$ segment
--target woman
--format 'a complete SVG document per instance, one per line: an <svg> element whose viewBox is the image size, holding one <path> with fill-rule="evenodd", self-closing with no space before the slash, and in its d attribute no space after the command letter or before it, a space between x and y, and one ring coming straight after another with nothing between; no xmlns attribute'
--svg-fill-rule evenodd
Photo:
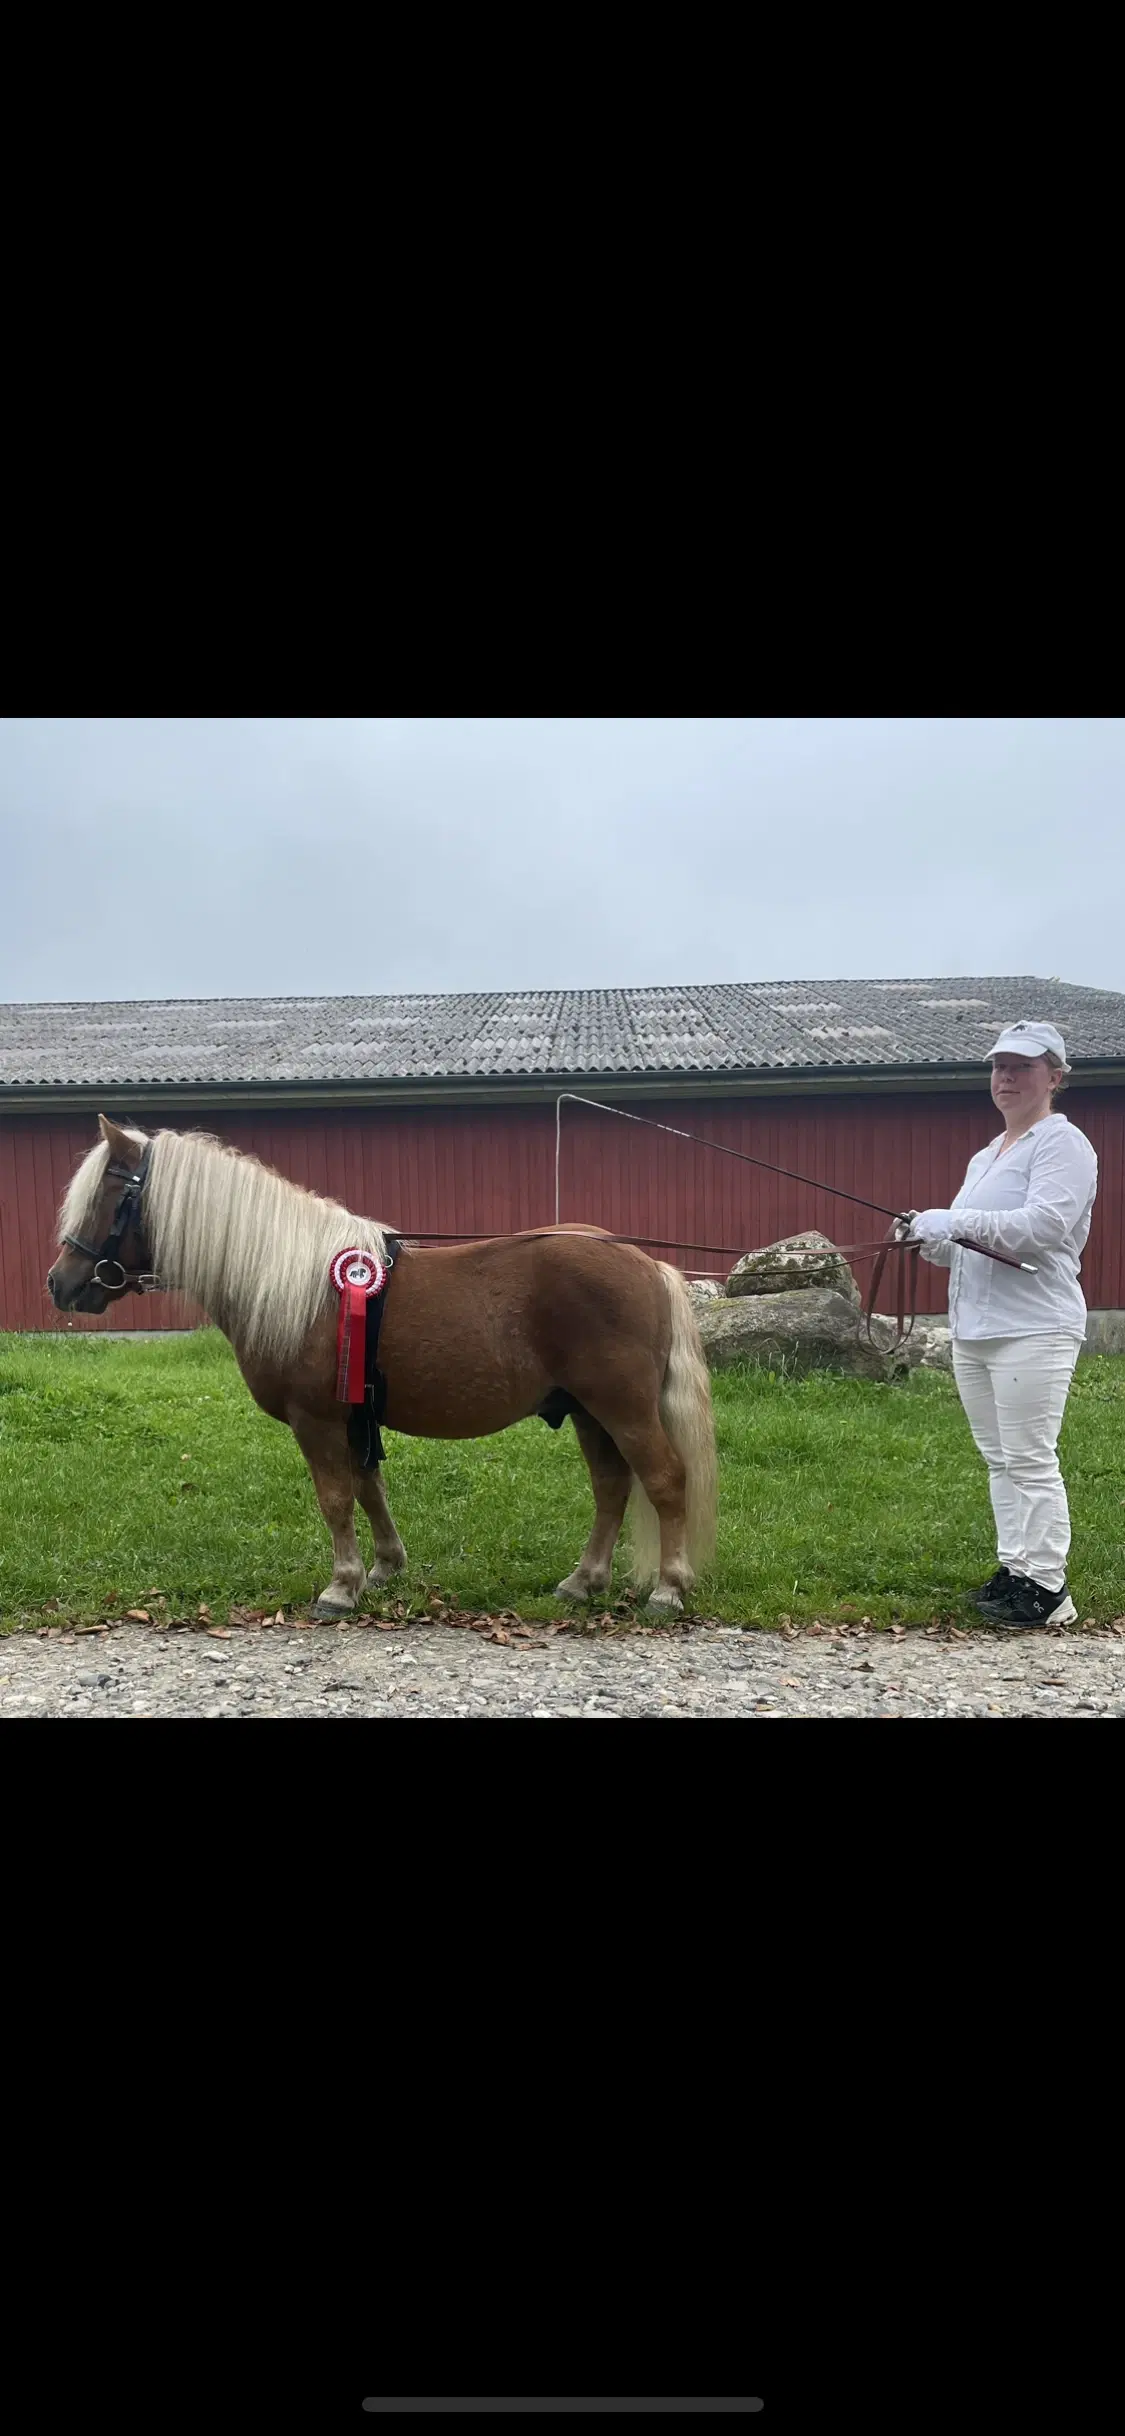
<svg viewBox="0 0 1125 2436"><path fill-rule="evenodd" d="M975 1599L987 1619L1014 1627L1073 1622L1077 1614L1065 1580L1071 1521L1055 1449L1071 1379L1085 1333L1086 1306L1077 1280L1097 1189L1097 1160L1089 1140L1051 1105L1068 1072L1063 1037L1051 1023L1022 1021L1004 1029L991 1052L991 1097L1005 1120L1005 1131L973 1158L952 1208L911 1213L912 1233L924 1243L923 1258L951 1269L949 1308L954 1374L976 1444L987 1465L998 1543L999 1568ZM953 1244L953 1235L1032 1265L1010 1267Z"/></svg>

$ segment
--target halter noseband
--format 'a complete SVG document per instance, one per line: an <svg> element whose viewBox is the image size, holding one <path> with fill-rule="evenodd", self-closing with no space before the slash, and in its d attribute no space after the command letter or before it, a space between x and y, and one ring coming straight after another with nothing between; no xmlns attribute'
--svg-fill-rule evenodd
<svg viewBox="0 0 1125 2436"><path fill-rule="evenodd" d="M104 1175L122 1180L126 1188L117 1203L110 1230L99 1250L75 1236L62 1235L61 1242L95 1262L92 1282L108 1293L118 1295L132 1288L139 1292L154 1290L158 1282L151 1270L137 1270L130 1275L119 1257L120 1248L131 1225L135 1225L142 1246L142 1198L152 1151L151 1141L146 1147L138 1167L134 1170L113 1162L107 1164ZM119 1272L115 1279L102 1278L100 1271L107 1266Z"/></svg>

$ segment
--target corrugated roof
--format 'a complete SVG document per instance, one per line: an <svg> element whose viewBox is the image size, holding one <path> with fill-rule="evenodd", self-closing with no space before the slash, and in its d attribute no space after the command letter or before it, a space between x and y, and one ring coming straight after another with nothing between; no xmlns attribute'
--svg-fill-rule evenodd
<svg viewBox="0 0 1125 2436"><path fill-rule="evenodd" d="M1024 1017L1050 1018L1063 1030L1072 1062L1125 1060L1125 994L1030 976L761 982L584 990L0 1005L0 1088L394 1083L611 1076L719 1076L781 1070L902 1069L980 1065L1001 1023Z"/></svg>

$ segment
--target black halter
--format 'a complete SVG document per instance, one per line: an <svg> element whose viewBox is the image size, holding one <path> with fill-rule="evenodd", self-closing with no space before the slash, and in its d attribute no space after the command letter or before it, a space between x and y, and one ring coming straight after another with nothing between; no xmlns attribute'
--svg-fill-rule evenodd
<svg viewBox="0 0 1125 2436"><path fill-rule="evenodd" d="M131 1278L120 1259L120 1248L131 1225L135 1225L140 1245L144 1247L142 1197L152 1151L151 1141L146 1147L139 1165L135 1170L110 1161L103 1173L107 1176L122 1180L126 1188L118 1200L110 1229L100 1250L76 1237L64 1235L61 1241L95 1262L93 1282L109 1293L122 1293L132 1284L141 1292L155 1288L156 1279L150 1270L139 1270ZM107 1264L117 1270L118 1276L113 1280L102 1278L100 1271Z"/></svg>

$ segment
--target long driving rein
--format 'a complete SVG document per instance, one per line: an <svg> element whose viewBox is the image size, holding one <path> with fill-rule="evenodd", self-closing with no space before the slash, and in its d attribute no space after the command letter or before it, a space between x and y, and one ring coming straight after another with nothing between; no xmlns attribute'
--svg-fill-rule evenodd
<svg viewBox="0 0 1125 2436"><path fill-rule="evenodd" d="M874 1264L863 1311L868 1340L874 1342L871 1326L876 1300L888 1257L896 1252L900 1255L896 1280L896 1335L893 1350L897 1351L911 1334L916 1318L918 1259L922 1243L909 1237L909 1214L896 1217L886 1235L878 1241L830 1246L831 1254L845 1260L872 1257ZM635 1238L576 1222L561 1222L552 1227L520 1230L515 1233L470 1239L473 1245L549 1238L571 1233L620 1244L637 1244ZM1002 1254L989 1252L988 1256L1012 1266L1025 1265ZM983 1249L955 1236L952 1240L972 1249ZM908 1269L911 1287L908 1310L906 1288ZM819 1257L829 1257L827 1247Z"/></svg>
<svg viewBox="0 0 1125 2436"><path fill-rule="evenodd" d="M95 1262L92 1282L116 1299L128 1291L143 1293L157 1290L160 1282L149 1265L127 1270L119 1255L131 1225L143 1254L147 1251L143 1231L143 1194L153 1147L149 1141L135 1170L110 1161L103 1173L124 1183L108 1234L99 1249L70 1234L61 1237L63 1243ZM885 1266L890 1253L899 1253L896 1304L896 1350L910 1334L915 1324L919 1242L910 1238L911 1213L895 1213L855 1195L801 1176L793 1179L893 1218L892 1224L881 1242L831 1247L840 1257L875 1257L864 1312L868 1337ZM513 1236L482 1236L478 1242L501 1242L574 1232L589 1235L596 1240L632 1243L636 1239L576 1223L556 1223L554 1227L520 1230ZM680 1136L784 1176L794 1172L685 1132ZM680 1130L570 1093L559 1096L576 1100L609 1114L625 1116L658 1130L680 1134ZM954 1235L952 1241L1010 1267L1025 1268L1032 1265ZM118 1271L112 1280L100 1274L105 1267ZM906 1284L909 1266L911 1292L907 1311Z"/></svg>
<svg viewBox="0 0 1125 2436"><path fill-rule="evenodd" d="M71 1235L61 1236L62 1243L94 1261L95 1265L92 1281L109 1295L117 1298L129 1290L141 1293L157 1290L159 1282L151 1268L143 1266L130 1272L121 1261L120 1251L131 1225L135 1228L139 1247L145 1252L142 1199L152 1150L150 1141L136 1170L111 1161L103 1171L105 1176L121 1180L126 1185L114 1211L109 1233L99 1249ZM100 1272L107 1267L117 1270L118 1276L114 1279L103 1277Z"/></svg>

